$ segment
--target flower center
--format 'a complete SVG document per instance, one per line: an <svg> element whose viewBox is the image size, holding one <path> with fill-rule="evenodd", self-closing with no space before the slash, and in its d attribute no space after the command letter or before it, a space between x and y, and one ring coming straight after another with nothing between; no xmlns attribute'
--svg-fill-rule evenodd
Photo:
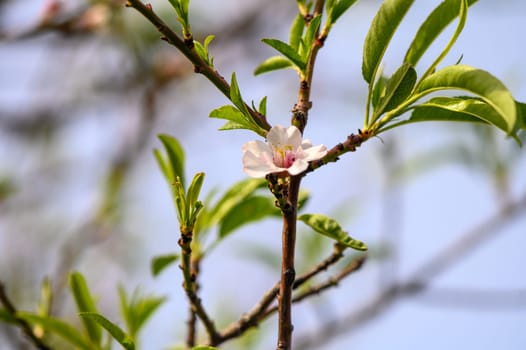
<svg viewBox="0 0 526 350"><path fill-rule="evenodd" d="M294 162L296 158L296 155L291 145L285 145L280 147L273 147L273 161L276 166L283 168L287 168L291 167Z"/></svg>

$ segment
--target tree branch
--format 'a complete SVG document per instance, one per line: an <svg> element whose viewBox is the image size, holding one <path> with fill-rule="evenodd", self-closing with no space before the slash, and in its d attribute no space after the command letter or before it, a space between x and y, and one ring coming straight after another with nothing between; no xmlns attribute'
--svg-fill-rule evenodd
<svg viewBox="0 0 526 350"><path fill-rule="evenodd" d="M7 312L11 315L23 332L29 339L38 349L45 350L50 350L52 349L48 346L39 338L36 335L33 331L29 323L22 319L17 316L17 310L7 295L5 289L4 284L0 281L0 302L4 307Z"/></svg>
<svg viewBox="0 0 526 350"><path fill-rule="evenodd" d="M153 24L162 35L162 39L174 46L194 65L195 72L203 74L210 82L230 100L230 86L226 80L212 67L205 62L198 54L193 46L193 42L189 45L172 30L153 10L150 4L145 4L138 0L128 0L126 6L134 8ZM270 130L270 125L264 116L245 103L245 106L255 122L261 127L266 130Z"/></svg>

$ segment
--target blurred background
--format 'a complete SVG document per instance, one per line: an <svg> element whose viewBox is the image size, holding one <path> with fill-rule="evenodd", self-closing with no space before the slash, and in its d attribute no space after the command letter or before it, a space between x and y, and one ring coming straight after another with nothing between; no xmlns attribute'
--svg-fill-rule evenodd
<svg viewBox="0 0 526 350"><path fill-rule="evenodd" d="M78 323L72 300L65 286L68 270L82 271L98 301L99 310L113 320L119 320L117 284L169 298L147 325L140 343L142 349L163 349L183 343L187 310L180 271L173 266L154 279L149 271L152 256L178 251L178 223L168 187L157 166L151 150L162 147L156 135L163 132L179 139L187 153L187 177L199 171L207 173L203 191L226 190L233 182L243 179L240 145L255 138L249 131L217 131L223 121L207 118L210 111L228 101L173 48L162 40L151 24L119 0L1 0L0 9L0 278L19 310L34 310L43 278L50 278L55 290L54 314ZM370 245L369 259L362 269L325 293L298 304L294 311L296 349L441 349L445 348L526 349L526 278L523 270L526 265L526 151L502 133L480 125L427 123L394 129L305 178L303 183L312 195L305 211L335 216L350 234ZM267 95L270 124L288 124L298 85L294 71L279 71L254 78L253 69L274 52L259 40L266 37L285 39L296 10L295 1L231 0L193 1L190 6L191 24L196 40L215 33L210 49L216 67L226 78L235 70L245 100L257 101ZM339 20L318 56L307 137L331 147L362 126L367 87L361 76L361 50L367 29L381 1L361 1ZM201 296L220 326L228 324L252 307L279 276L280 220L269 220L245 227L223 241L202 264ZM465 30L443 65L461 62L490 71L505 83L518 101L526 101L526 50L523 43L526 3L520 0L480 1L471 8ZM417 1L398 30L385 59L384 72L391 75L401 62L418 26L440 1ZM298 272L304 271L330 253L332 243L302 228L298 234ZM223 344L222 349L266 349L274 347L276 320L274 316L242 339ZM18 330L0 323L0 349L30 348ZM151 1L156 12L177 29L176 17L167 0ZM450 27L416 68L421 73L449 39Z"/></svg>

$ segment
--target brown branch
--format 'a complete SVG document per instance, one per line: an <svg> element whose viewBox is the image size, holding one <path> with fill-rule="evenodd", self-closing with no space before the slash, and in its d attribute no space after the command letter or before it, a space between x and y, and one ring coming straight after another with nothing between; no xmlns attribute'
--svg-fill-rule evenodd
<svg viewBox="0 0 526 350"><path fill-rule="evenodd" d="M340 156L348 152L353 152L372 136L370 132L366 131L363 131L359 129L357 134L352 134L348 136L346 140L342 143L338 144L328 151L326 155L322 158L318 160L310 162L309 166L302 175L304 175L315 170L320 167L325 165L329 163L338 161Z"/></svg>
<svg viewBox="0 0 526 350"><path fill-rule="evenodd" d="M219 342L217 345L242 334L247 330L258 325L262 321L278 309L275 306L273 312L269 314L268 309L279 293L280 282L278 281L273 287L266 292L260 300L249 312L245 314L237 321L226 327L226 329L221 332ZM316 275L324 271L329 267L337 262L343 257L342 253L345 247L337 243L334 246L333 252L328 257L305 273L301 275L295 280L292 288L296 289Z"/></svg>
<svg viewBox="0 0 526 350"><path fill-rule="evenodd" d="M195 72L203 74L210 82L230 100L230 86L226 80L211 66L202 59L194 49L193 42L189 45L172 30L153 10L151 5L142 3L140 0L128 0L126 6L134 8L153 24L162 35L162 39L174 46L194 65ZM266 130L270 130L270 125L264 116L253 109L245 102L245 106L255 122L261 127Z"/></svg>
<svg viewBox="0 0 526 350"><path fill-rule="evenodd" d="M360 269L366 259L366 255L363 255L352 261L338 273L334 276L331 277L324 282L313 286L295 296L292 300L292 303L297 303L309 297L317 295L326 290L333 287L337 287L338 283L352 273ZM266 311L262 318L265 318L278 311L278 307L273 307ZM301 284L295 285L294 284L294 289L297 289Z"/></svg>
<svg viewBox="0 0 526 350"><path fill-rule="evenodd" d="M196 314L203 323L209 336L209 342L212 344L216 344L219 338L219 334L215 326L214 322L210 317L203 306L201 298L197 294L196 271L192 264L192 253L191 244L193 237L193 231L185 229L185 227L182 227L181 232L181 236L178 242L181 248L182 254L180 267L183 273L183 288L188 298L192 312Z"/></svg>
<svg viewBox="0 0 526 350"><path fill-rule="evenodd" d="M307 60L305 71L305 74L301 76L300 87L299 87L297 103L294 106L292 110L292 119L291 123L297 127L303 133L304 130L308 121L308 115L309 111L312 107L312 103L310 100L311 89L314 69L318 51L322 48L326 37L319 37L319 28L316 32L316 37L312 44ZM322 14L325 1L323 0L317 0L313 14L306 16L312 18ZM310 23L309 18L306 18L306 23Z"/></svg>
<svg viewBox="0 0 526 350"><path fill-rule="evenodd" d="M326 346L328 342L339 334L344 332L348 334L386 310L401 297L413 295L420 293L426 289L430 279L436 276L451 267L469 252L473 250L490 238L494 236L495 231L502 229L505 223L512 218L516 217L526 209L526 194L523 197L507 205L493 216L467 232L459 239L434 256L425 263L406 282L401 282L381 291L378 295L358 309L341 319L336 319L319 326L315 333L303 336L298 345L299 349L317 348L322 345Z"/></svg>
<svg viewBox="0 0 526 350"><path fill-rule="evenodd" d="M296 235L297 213L298 196L302 175L290 177L288 202L288 206L282 209L283 220L282 243L282 255L281 274L278 301L279 312L278 319L278 333L277 350L292 350L292 330L293 332L291 305L292 305L292 293L295 276L295 271L294 260Z"/></svg>
<svg viewBox="0 0 526 350"><path fill-rule="evenodd" d="M17 316L17 310L16 308L9 298L6 293L4 284L0 281L0 302L4 307L7 312L12 316L16 323L21 328L23 332L29 339L38 349L45 350L50 350L52 349L48 346L39 338L36 335L33 331L29 323L23 319Z"/></svg>

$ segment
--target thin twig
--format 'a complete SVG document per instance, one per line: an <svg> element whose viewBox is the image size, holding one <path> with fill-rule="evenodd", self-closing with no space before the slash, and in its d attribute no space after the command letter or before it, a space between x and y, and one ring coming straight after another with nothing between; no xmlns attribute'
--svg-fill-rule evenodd
<svg viewBox="0 0 526 350"><path fill-rule="evenodd" d="M262 321L272 314L268 312L268 309L279 293L280 282L278 281L273 287L266 292L260 300L249 312L245 314L237 321L229 325L220 334L220 339L217 345L242 334L247 330L258 325ZM324 271L329 267L333 265L343 257L342 251L346 248L337 243L336 242L332 253L320 263L298 277L294 282L293 289L297 289L298 288L313 277ZM274 311L278 311L276 307L273 307Z"/></svg>
<svg viewBox="0 0 526 350"><path fill-rule="evenodd" d="M196 73L201 73L230 100L230 86L223 76L218 73L215 69L204 61L195 50L193 43L189 45L172 30L153 10L150 4L146 5L139 0L128 0L126 5L135 9L153 24L162 35L162 39L174 46L194 65L194 69ZM245 102L245 106L255 122L261 127L266 130L270 130L270 125L264 116L253 109Z"/></svg>
<svg viewBox="0 0 526 350"><path fill-rule="evenodd" d="M51 350L51 348L44 343L41 339L36 336L31 327L30 324L23 319L17 316L17 310L16 308L7 295L5 289L4 284L0 281L0 303L4 306L5 310L12 316L23 332L29 339L38 349L45 350Z"/></svg>
<svg viewBox="0 0 526 350"><path fill-rule="evenodd" d="M296 303L301 301L309 297L313 296L318 295L325 290L337 286L339 282L345 278L352 273L360 269L366 259L366 255L363 255L352 261L337 274L329 278L324 282L313 286L302 292L292 298L292 303ZM265 318L278 311L278 307L272 307L266 311L262 318ZM294 284L294 291L302 284Z"/></svg>
<svg viewBox="0 0 526 350"><path fill-rule="evenodd" d="M201 298L197 294L196 275L192 265L192 253L191 244L193 237L193 230L185 230L184 227L181 231L181 236L178 242L181 248L182 254L180 267L183 273L183 288L188 298L191 309L199 318L203 323L210 338L209 342L212 344L216 344L219 338L219 334L215 326L214 322L210 317L203 306Z"/></svg>

